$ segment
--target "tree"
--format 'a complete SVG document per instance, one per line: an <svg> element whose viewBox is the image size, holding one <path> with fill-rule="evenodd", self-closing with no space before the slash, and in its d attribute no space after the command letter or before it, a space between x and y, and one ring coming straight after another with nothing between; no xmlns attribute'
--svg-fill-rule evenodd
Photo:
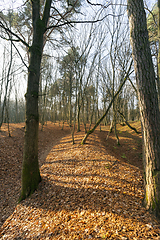
<svg viewBox="0 0 160 240"><path fill-rule="evenodd" d="M127 3L128 13L130 28L130 39L132 48L132 52L136 77L138 95L140 112L142 126L143 138L143 151L144 173L145 195L144 201L146 208L152 210L156 215L156 216L160 217L160 114L158 106L158 99L156 87L155 76L151 53L149 44L147 27L146 20L146 13L145 15L143 0L135 1L137 0L128 0Z"/></svg>
<svg viewBox="0 0 160 240"><path fill-rule="evenodd" d="M12 39L5 37L10 40L23 43L23 45L27 47L29 51L29 57L28 76L28 81L27 92L25 96L26 100L26 121L25 132L24 149L22 171L22 186L19 201L23 200L34 192L38 185L41 180L38 163L38 129L39 125L38 102L40 73L40 71L43 49L47 39L50 35L54 29L64 25L68 25L71 18L73 14L80 6L81 1L60 1L58 4L51 0L42 1L38 0L31 0L32 24L32 42L30 46L26 41L23 36L16 31L14 32L9 29L7 25L7 22L2 14L0 16L0 26L4 33L11 34ZM50 20L50 26L49 23L49 18ZM50 12L52 8L52 12Z"/></svg>
<svg viewBox="0 0 160 240"><path fill-rule="evenodd" d="M40 0L32 0L32 14L33 36L33 40L32 45L30 48L30 60L28 70L28 83L27 92L25 96L26 100L26 117L25 138L24 153L22 171L22 186L20 200L24 199L28 196L34 192L38 185L41 180L38 163L38 128L39 124L38 105L38 99L39 83L41 60L42 56L44 39L44 35L48 22L50 14L51 0L47 0L45 6L42 19L41 20L40 13Z"/></svg>
<svg viewBox="0 0 160 240"><path fill-rule="evenodd" d="M67 82L66 83L66 89L65 89L67 92L69 103L68 111L69 113L69 124L71 127L72 123L72 102L73 92L75 91L76 85L76 78L80 62L80 56L77 48L73 46L68 50L67 55L63 56L62 61L61 60L59 64L60 68L60 72L62 76L63 81Z"/></svg>

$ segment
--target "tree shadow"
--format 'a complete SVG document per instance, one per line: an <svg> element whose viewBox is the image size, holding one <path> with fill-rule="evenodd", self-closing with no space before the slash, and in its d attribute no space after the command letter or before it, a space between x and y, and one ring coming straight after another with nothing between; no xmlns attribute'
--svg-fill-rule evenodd
<svg viewBox="0 0 160 240"><path fill-rule="evenodd" d="M0 171L0 181L1 185L0 192L1 203L0 208L0 227L14 210L17 204L20 192L21 186L21 176L22 164L23 154L24 130L22 131L20 130L22 125L21 123L19 128L17 123L15 126L13 125L14 134L12 138L10 138L5 134L5 139L0 139L4 141L4 143L8 142L8 138L10 144L9 148L5 147L3 152L0 151L0 162L1 166ZM43 132L39 130L39 148L38 152L39 160L39 166L41 167L45 162L47 156L53 147L61 142L62 138L70 133L69 128L65 128L62 132L59 127L53 128L48 128L46 125Z"/></svg>
<svg viewBox="0 0 160 240"><path fill-rule="evenodd" d="M103 160L98 159L93 161L92 159L88 160L80 160L74 159L59 160L47 161L43 166L42 174L43 180L39 185L38 190L31 196L32 197L23 203L27 206L32 204L38 208L42 208L48 211L49 209L53 211L57 211L68 210L72 211L89 209L92 211L109 211L117 212L110 207L114 207L114 205L110 205L106 202L112 202L111 198L116 199L117 208L120 201L123 199L125 205L128 206L128 215L130 211L134 212L134 201L141 203L142 199L141 195L136 195L134 191L141 192L143 185L143 181L134 183L133 179L127 180L123 175L116 175L119 171L120 166L122 165L121 161L118 161L111 170L109 170L107 166L104 172L104 167L109 165L107 163L112 164L110 160L105 162L106 165L99 165L105 161ZM92 173L83 171L79 174L76 173L76 166L81 167L85 165L98 169L99 173ZM124 217L127 215L121 211L116 213ZM56 166L60 165L61 171L59 172L56 171ZM51 164L55 167L55 172L53 172ZM94 182L94 178L99 179L99 182ZM105 184L101 183L101 179L105 180ZM69 168L69 173L64 171ZM113 173L110 177L109 171ZM122 209L120 205L118 209ZM135 209L137 211L137 205Z"/></svg>
<svg viewBox="0 0 160 240"><path fill-rule="evenodd" d="M128 163L136 167L137 167L141 170L143 170L142 151L142 139L140 134L133 134L127 131L120 131L120 133L118 134L120 142L120 145L117 145L116 139L114 133L110 133L109 137L106 141L107 134L108 136L108 131L100 131L102 132L97 132L97 134L99 138L102 145L104 146L108 153L116 158L117 158L122 162Z"/></svg>
<svg viewBox="0 0 160 240"><path fill-rule="evenodd" d="M140 222L144 220L143 218L146 212L146 210L141 206L142 202L143 194L141 194L143 186L142 179L136 179L136 169L135 167L134 179L126 179L120 170L122 165L127 165L124 159L120 160L115 153L116 161L109 160L93 159L82 160L75 158L57 159L52 158L52 161L48 158L41 169L42 181L39 185L38 189L33 193L31 197L21 202L19 206L21 214L27 210L28 212L28 219L31 218L36 222L36 218L42 214L46 215L54 220L54 216L58 216L61 218L59 214L62 212L69 212L70 216L76 213L81 213L87 211L92 213L107 214L111 213L118 217L125 219L131 219L132 222ZM58 239L60 233L63 229L64 219L61 219L59 224L56 225L53 232L44 232L39 235L35 235L32 239L42 239L48 237ZM89 144L91 145L100 144L93 135ZM25 239L25 237L21 231L13 240ZM63 144L68 137L65 139L57 139L56 143L52 144L52 148L58 143ZM51 155L57 151L57 155L65 150L57 148L51 151ZM81 173L77 172L77 167L82 168L85 164L88 169L86 170L82 169ZM139 210L143 208L143 214L137 216L137 210ZM91 173L90 171L89 169L95 168L99 171ZM70 217L64 221L68 222L71 221L71 217ZM133 163L132 171L135 166ZM103 224L107 224L107 218L105 223ZM103 139L101 140L103 145ZM93 234L93 239L95 239Z"/></svg>
<svg viewBox="0 0 160 240"><path fill-rule="evenodd" d="M24 208L35 209L35 216L37 210L37 213L44 212L47 213L49 217L54 219L54 216L58 216L60 217L63 212L69 213L68 219L58 219L62 224L54 226L54 231L43 232L39 236L35 236L36 239L41 239L45 236L58 238L62 232L64 225L71 221L72 215L77 213L79 214L87 212L93 213L99 213L99 215L105 215L114 214L115 218L120 217L126 219L131 219L132 223L143 220L141 217L137 216L137 208L141 209L141 201L142 199L126 192L117 190L114 185L109 187L100 188L100 184L97 188L94 183L90 184L87 183L83 185L79 183L72 182L74 183L52 180L49 175L48 177L43 177L42 181L39 185L38 189L32 196L21 203ZM34 217L32 212L28 212L30 218L30 216ZM108 219L106 216L106 223L104 220L103 224L107 224ZM94 238L95 234L93 230L92 235L93 239L98 239ZM77 221L83 221L83 216ZM87 176L82 174L81 177L85 178Z"/></svg>

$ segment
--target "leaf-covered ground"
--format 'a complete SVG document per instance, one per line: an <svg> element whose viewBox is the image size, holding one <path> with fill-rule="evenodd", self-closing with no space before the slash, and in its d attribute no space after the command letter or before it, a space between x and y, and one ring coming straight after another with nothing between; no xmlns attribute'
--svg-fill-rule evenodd
<svg viewBox="0 0 160 240"><path fill-rule="evenodd" d="M143 189L141 143L141 136L135 133L125 126L119 126L118 130L120 138L120 147L116 143L114 133L111 133L108 140L106 141L108 127L102 127L101 133L97 130L90 136L84 146L80 145L84 132L75 133L75 145L72 144L69 128L65 126L63 132L58 124L48 123L43 132L39 130L39 155L42 180L37 191L29 198L17 205L17 201L20 191L20 185L23 145L24 124L11 124L12 136L10 139L7 135L7 129L4 124L0 135L0 220L1 227L0 234L0 239L10 240L39 239L43 239L47 240L52 239L60 240L79 239L147 239L160 239L160 224L153 215L146 211L142 204L144 193ZM136 123L133 125L139 128L140 124Z"/></svg>

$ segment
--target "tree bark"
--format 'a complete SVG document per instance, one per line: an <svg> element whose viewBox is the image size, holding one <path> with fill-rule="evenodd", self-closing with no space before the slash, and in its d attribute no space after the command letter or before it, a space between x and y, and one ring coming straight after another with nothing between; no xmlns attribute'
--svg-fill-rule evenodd
<svg viewBox="0 0 160 240"><path fill-rule="evenodd" d="M32 13L33 35L33 40L32 45L30 48L30 58L28 74L28 81L27 92L25 96L26 100L26 124L25 128L24 149L22 169L22 179L21 194L19 200L20 201L24 199L31 194L36 190L41 179L39 168L38 159L38 133L39 125L38 102L38 97L39 85L40 71L41 61L43 50L43 43L44 39L43 39L45 31L49 17L50 8L51 4L51 0L47 0L44 10L43 17L41 20L40 15L40 0L32 0Z"/></svg>
<svg viewBox="0 0 160 240"><path fill-rule="evenodd" d="M145 193L145 197L144 201L146 208L152 210L156 216L160 217L160 115L158 105L158 99L156 87L154 68L153 66L150 47L149 44L147 27L146 20L146 13L145 15L143 0L128 0L128 14L130 26L130 39L132 47L132 52L134 63L138 93L139 104L141 119L143 133L143 146L144 152L143 156L144 166L144 175Z"/></svg>

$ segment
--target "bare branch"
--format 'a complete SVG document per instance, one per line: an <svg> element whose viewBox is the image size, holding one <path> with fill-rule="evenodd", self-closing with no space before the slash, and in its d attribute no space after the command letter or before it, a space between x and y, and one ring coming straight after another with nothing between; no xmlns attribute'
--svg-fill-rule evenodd
<svg viewBox="0 0 160 240"><path fill-rule="evenodd" d="M9 34L10 34L16 37L18 39L13 41L18 41L23 43L23 44L29 48L29 45L21 38L15 33L10 30L9 28L5 27L3 23L2 22L1 20L0 23L0 27L6 31L8 35Z"/></svg>
<svg viewBox="0 0 160 240"><path fill-rule="evenodd" d="M108 3L108 5L106 6L102 4L98 3L93 3L88 0L86 0L88 4L89 4L93 6L99 6L103 8L108 8L108 6L112 5L112 3Z"/></svg>
<svg viewBox="0 0 160 240"><path fill-rule="evenodd" d="M21 59L21 60L27 69L28 69L28 67L24 61L23 58L15 44L12 42L13 45Z"/></svg>
<svg viewBox="0 0 160 240"><path fill-rule="evenodd" d="M84 20L80 21L67 21L58 25L53 25L46 28L46 31L53 28L56 28L64 26L68 24L85 23L83 24L88 23L95 23L103 21L106 17L110 16L117 17L121 16L122 15L118 15L108 14L103 17L103 18L95 20L86 20L82 21Z"/></svg>

